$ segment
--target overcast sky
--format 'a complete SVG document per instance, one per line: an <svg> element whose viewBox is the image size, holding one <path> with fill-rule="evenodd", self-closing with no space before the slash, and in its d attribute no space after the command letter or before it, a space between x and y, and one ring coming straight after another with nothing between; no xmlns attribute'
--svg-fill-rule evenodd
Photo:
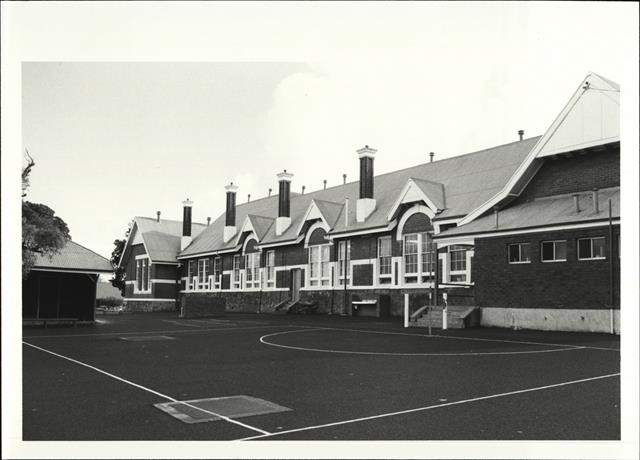
<svg viewBox="0 0 640 460"><path fill-rule="evenodd" d="M629 61L622 44L632 39L621 25L626 10L601 4L439 4L402 5L383 15L371 4L359 15L332 16L330 21L308 15L293 24L284 20L272 33L281 35L288 43L315 43L320 30L336 53L308 51L307 58L281 59L288 62L235 62L161 63L25 62L22 67L23 147L28 149L36 162L27 199L49 205L67 222L74 240L109 258L115 238L122 238L129 222L135 215L154 217L157 210L170 219L181 219L181 201L188 197L194 201L194 219L201 222L224 213L224 185L231 181L239 185L238 203L266 196L269 186L277 190L276 172L286 169L294 174L292 191L320 189L325 178L330 186L340 184L344 172L350 181L358 179L357 149L366 144L378 149L374 170L378 174L425 162L431 150L438 160L518 140L517 131L524 128L526 137L543 134L589 69L617 82ZM260 25L260 13L251 20Z"/></svg>

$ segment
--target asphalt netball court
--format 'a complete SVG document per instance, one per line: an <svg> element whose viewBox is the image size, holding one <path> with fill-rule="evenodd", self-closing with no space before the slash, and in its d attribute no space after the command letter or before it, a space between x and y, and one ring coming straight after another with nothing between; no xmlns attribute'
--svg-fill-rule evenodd
<svg viewBox="0 0 640 460"><path fill-rule="evenodd" d="M620 440L620 370L619 337L610 335L478 329L448 331L403 328L402 322L326 316L227 315L223 318L182 320L171 314L105 316L98 325L74 328L23 328L23 440L517 440Z"/></svg>

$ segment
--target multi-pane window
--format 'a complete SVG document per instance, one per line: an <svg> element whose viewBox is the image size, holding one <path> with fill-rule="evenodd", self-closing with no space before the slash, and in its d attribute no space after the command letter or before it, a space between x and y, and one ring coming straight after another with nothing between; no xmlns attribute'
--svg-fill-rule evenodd
<svg viewBox="0 0 640 460"><path fill-rule="evenodd" d="M245 256L245 288L259 288L260 286L259 268L260 254L258 251L253 253L247 254Z"/></svg>
<svg viewBox="0 0 640 460"><path fill-rule="evenodd" d="M197 290L204 290L209 289L210 262L208 258L198 260L197 286Z"/></svg>
<svg viewBox="0 0 640 460"><path fill-rule="evenodd" d="M578 260L601 259L605 258L605 237L593 237L591 238L584 238L578 239Z"/></svg>
<svg viewBox="0 0 640 460"><path fill-rule="evenodd" d="M233 285L234 289L240 289L240 255L236 254L233 258Z"/></svg>
<svg viewBox="0 0 640 460"><path fill-rule="evenodd" d="M392 284L392 269L391 246L391 237L389 236L378 238L378 248L377 252L378 260L379 284Z"/></svg>
<svg viewBox="0 0 640 460"><path fill-rule="evenodd" d="M338 279L339 285L344 285L345 279L345 272L346 274L347 285L349 284L350 276L349 278L350 255L350 240L340 241L338 245Z"/></svg>
<svg viewBox="0 0 640 460"><path fill-rule="evenodd" d="M195 289L196 283L195 279L197 275L197 267L196 260L190 260L188 261L187 270L187 290L191 290Z"/></svg>
<svg viewBox="0 0 640 460"><path fill-rule="evenodd" d="M136 259L136 285L137 291L150 291L150 264L148 258Z"/></svg>
<svg viewBox="0 0 640 460"><path fill-rule="evenodd" d="M436 248L434 243L427 233L421 233L421 276L422 282L432 281L435 271L435 266Z"/></svg>
<svg viewBox="0 0 640 460"><path fill-rule="evenodd" d="M309 247L309 265L310 269L309 276L309 286L329 286L331 282L329 255L330 251L330 244L325 244L323 245L315 245Z"/></svg>
<svg viewBox="0 0 640 460"><path fill-rule="evenodd" d="M449 246L450 266L450 272L449 274L450 282L467 282L467 253L468 247L461 245L453 245Z"/></svg>
<svg viewBox="0 0 640 460"><path fill-rule="evenodd" d="M541 258L542 262L551 262L566 261L566 240L558 240L554 241L545 241L541 243Z"/></svg>
<svg viewBox="0 0 640 460"><path fill-rule="evenodd" d="M403 249L404 259L404 279L405 283L423 283L432 280L434 271L435 251L434 245L429 234L425 232L421 233L411 234L404 235L404 245Z"/></svg>
<svg viewBox="0 0 640 460"><path fill-rule="evenodd" d="M213 269L214 285L214 289L220 289L221 287L222 265L222 261L220 256L218 256L214 258Z"/></svg>
<svg viewBox="0 0 640 460"><path fill-rule="evenodd" d="M510 264L527 263L531 262L531 243L515 243L508 245L508 261Z"/></svg>
<svg viewBox="0 0 640 460"><path fill-rule="evenodd" d="M266 261L267 283L267 287L275 287L275 252L276 251L272 250L267 252L266 257Z"/></svg>

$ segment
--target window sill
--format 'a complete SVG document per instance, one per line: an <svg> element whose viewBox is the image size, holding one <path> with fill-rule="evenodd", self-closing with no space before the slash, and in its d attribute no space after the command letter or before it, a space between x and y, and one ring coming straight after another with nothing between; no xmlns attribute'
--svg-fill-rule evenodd
<svg viewBox="0 0 640 460"><path fill-rule="evenodd" d="M519 262L508 262L509 265L524 265L529 264L532 262L530 261L521 261Z"/></svg>
<svg viewBox="0 0 640 460"><path fill-rule="evenodd" d="M541 260L542 263L553 263L566 262L567 259L560 259L556 260Z"/></svg>
<svg viewBox="0 0 640 460"><path fill-rule="evenodd" d="M602 260L606 260L606 257L593 257L591 258L578 258L578 261L585 261Z"/></svg>

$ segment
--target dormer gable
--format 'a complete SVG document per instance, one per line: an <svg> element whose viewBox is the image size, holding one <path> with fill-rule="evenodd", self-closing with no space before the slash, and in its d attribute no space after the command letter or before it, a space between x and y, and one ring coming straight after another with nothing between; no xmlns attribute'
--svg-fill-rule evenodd
<svg viewBox="0 0 640 460"><path fill-rule="evenodd" d="M446 208L445 191L444 185L440 183L416 178L409 178L406 183L388 214L387 220L390 221L397 217L401 205L413 203L424 203L429 209L433 213L432 217Z"/></svg>
<svg viewBox="0 0 640 460"><path fill-rule="evenodd" d="M321 200L313 199L310 203L297 229L296 235L300 235L304 231L305 225L307 222L320 219L323 222L327 229L331 229L335 227L336 222L339 217L344 205L338 203Z"/></svg>

